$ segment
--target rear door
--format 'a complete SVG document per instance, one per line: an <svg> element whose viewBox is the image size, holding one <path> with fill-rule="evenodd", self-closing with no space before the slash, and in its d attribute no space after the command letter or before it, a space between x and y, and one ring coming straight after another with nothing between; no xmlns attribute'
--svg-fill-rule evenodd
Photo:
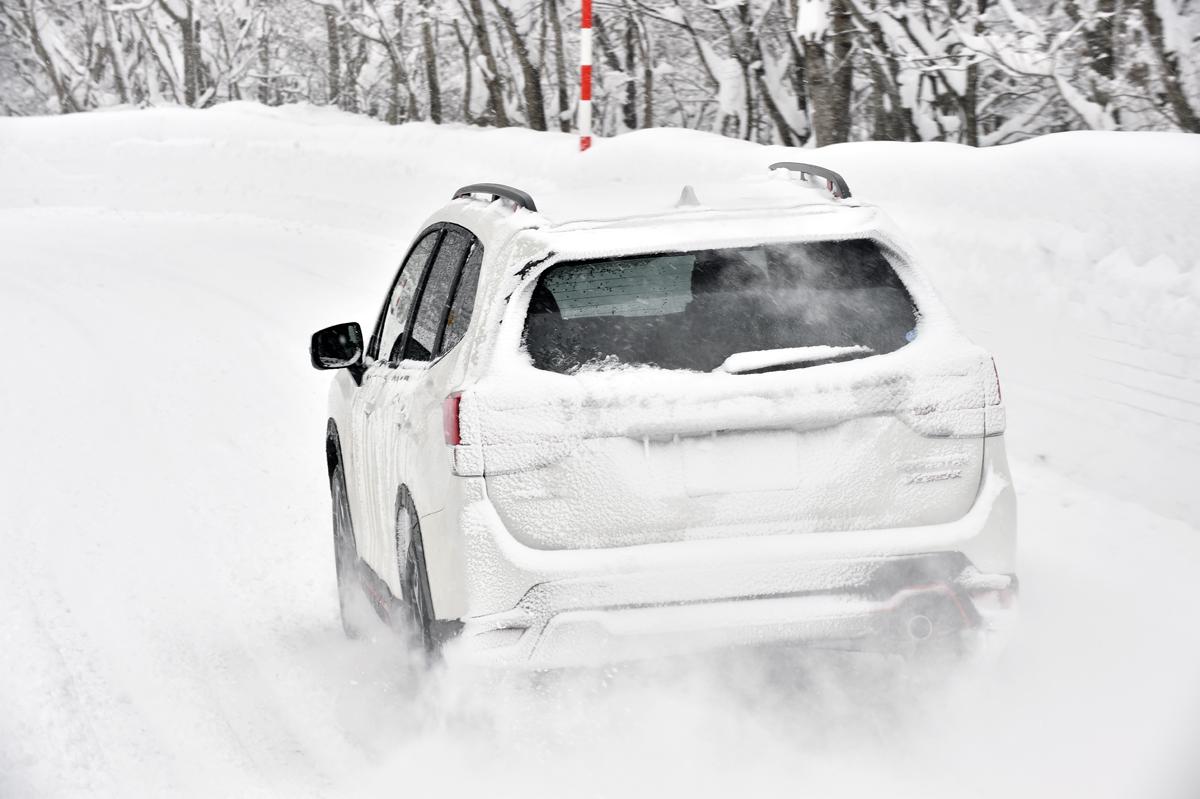
<svg viewBox="0 0 1200 799"><path fill-rule="evenodd" d="M355 395L351 410L351 432L354 484L352 514L360 557L380 576L388 575L395 560L388 560L395 547L388 544L393 526L392 513L387 506L393 500L384 497L381 488L383 476L389 472L394 458L396 444L382 412L396 381L403 380L389 354L402 338L409 321L417 293L441 235L441 226L434 226L423 232L415 242L396 275L368 346L368 357L371 362Z"/></svg>
<svg viewBox="0 0 1200 799"><path fill-rule="evenodd" d="M457 225L443 224L435 253L420 282L407 326L395 342L388 356L389 370L379 392L371 430L373 445L387 456L376 461L374 472L369 478L374 491L377 518L385 519L380 545L384 552L384 570L377 572L398 592L397 554L407 547L406 530L396 529L396 498L400 485L412 485L415 476L411 467L425 443L421 435L420 416L414 413L414 397L426 389L431 365L438 356L454 290L474 239L471 234ZM437 503L440 498L417 494L418 512L425 513L429 503ZM437 441L436 449L440 452L445 448Z"/></svg>

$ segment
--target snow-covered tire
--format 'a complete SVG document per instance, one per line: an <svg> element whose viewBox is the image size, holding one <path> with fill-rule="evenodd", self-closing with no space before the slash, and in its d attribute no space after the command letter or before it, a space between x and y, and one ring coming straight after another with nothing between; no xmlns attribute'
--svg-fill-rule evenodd
<svg viewBox="0 0 1200 799"><path fill-rule="evenodd" d="M351 639L360 637L361 629L353 620L355 601L362 589L359 577L358 559L342 463L337 462L330 475L330 483L335 564L340 616L345 635Z"/></svg>
<svg viewBox="0 0 1200 799"><path fill-rule="evenodd" d="M400 488L397 500L396 529L396 547L401 588L401 622L404 632L411 636L412 642L426 658L433 659L438 655L439 643L433 633L434 622L430 589L425 563L419 518L410 494L405 486Z"/></svg>

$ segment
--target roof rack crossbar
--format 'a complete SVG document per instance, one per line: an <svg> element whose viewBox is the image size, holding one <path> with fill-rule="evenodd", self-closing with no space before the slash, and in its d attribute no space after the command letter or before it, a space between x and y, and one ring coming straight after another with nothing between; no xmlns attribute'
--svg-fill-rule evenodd
<svg viewBox="0 0 1200 799"><path fill-rule="evenodd" d="M795 162L778 162L770 165L771 170L782 168L794 172L799 172L805 180L808 175L824 178L827 182L827 186L835 199L846 199L851 197L851 193L847 183L839 173L826 168L810 164Z"/></svg>
<svg viewBox="0 0 1200 799"><path fill-rule="evenodd" d="M507 199L528 210L536 212L537 208L531 195L521 190L503 184L493 183L478 183L465 186L457 190L451 200L476 194L492 195L493 201L500 198Z"/></svg>

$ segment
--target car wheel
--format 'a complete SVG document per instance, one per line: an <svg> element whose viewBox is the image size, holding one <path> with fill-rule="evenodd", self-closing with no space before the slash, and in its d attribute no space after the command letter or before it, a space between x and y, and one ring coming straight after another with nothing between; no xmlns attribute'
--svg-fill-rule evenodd
<svg viewBox="0 0 1200 799"><path fill-rule="evenodd" d="M352 619L356 597L361 590L358 567L358 558L350 514L347 493L342 465L338 462L330 476L335 564L340 615L344 632L348 638L358 638L361 631Z"/></svg>
<svg viewBox="0 0 1200 799"><path fill-rule="evenodd" d="M438 643L433 633L434 622L430 588L426 571L419 517L408 491L403 487L398 494L396 536L401 591L401 624L417 649L430 659L438 654Z"/></svg>

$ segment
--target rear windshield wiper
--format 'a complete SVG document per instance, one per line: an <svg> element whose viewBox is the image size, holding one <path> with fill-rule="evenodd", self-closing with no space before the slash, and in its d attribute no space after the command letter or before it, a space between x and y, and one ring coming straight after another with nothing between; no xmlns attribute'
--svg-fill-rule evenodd
<svg viewBox="0 0 1200 799"><path fill-rule="evenodd" d="M782 369L807 367L860 357L874 352L871 348L859 345L847 346L834 346L821 345L815 346L742 352L731 354L713 371L735 374L757 373Z"/></svg>

